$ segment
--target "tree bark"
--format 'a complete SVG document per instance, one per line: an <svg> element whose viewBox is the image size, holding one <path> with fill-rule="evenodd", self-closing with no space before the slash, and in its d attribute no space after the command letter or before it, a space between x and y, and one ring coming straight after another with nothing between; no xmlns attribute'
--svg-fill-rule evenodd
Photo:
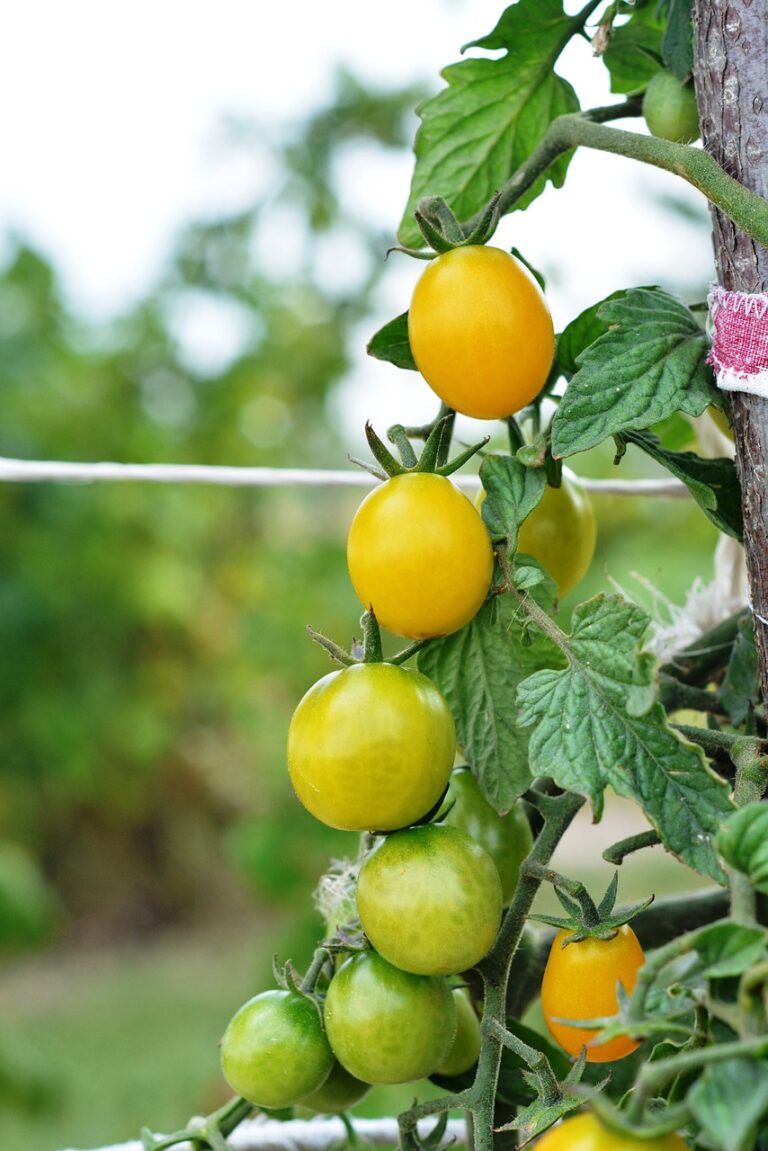
<svg viewBox="0 0 768 1151"><path fill-rule="evenodd" d="M694 76L703 145L729 174L764 198L768 198L768 5L765 0L694 0ZM768 419L768 401L743 393L730 393L737 467L741 483L746 557L757 644L761 692L768 707ZM726 217L711 207L715 261L718 283L730 290L754 293L768 291L768 250L744 234Z"/></svg>

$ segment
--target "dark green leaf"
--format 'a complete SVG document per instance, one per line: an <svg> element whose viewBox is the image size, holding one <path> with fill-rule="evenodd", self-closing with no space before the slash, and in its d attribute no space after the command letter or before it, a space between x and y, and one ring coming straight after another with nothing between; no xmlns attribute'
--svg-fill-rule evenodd
<svg viewBox="0 0 768 1151"><path fill-rule="evenodd" d="M410 348L408 329L408 312L405 312L389 322L376 332L367 345L367 353L375 358L389 362L400 368L414 370L418 370Z"/></svg>
<svg viewBox="0 0 768 1151"><path fill-rule="evenodd" d="M578 358L588 347L609 330L608 322L600 318L599 313L604 304L617 299L623 299L628 293L628 289L620 289L587 308L569 323L557 339L557 360L560 370L569 378L578 370ZM648 287L647 291L655 291L654 287Z"/></svg>
<svg viewBox="0 0 768 1151"><path fill-rule="evenodd" d="M768 1109L768 1064L754 1059L735 1058L707 1068L689 1093L688 1100L694 1117L711 1144L721 1151L750 1151L754 1146L759 1122Z"/></svg>
<svg viewBox="0 0 768 1151"><path fill-rule="evenodd" d="M686 81L693 71L693 27L692 0L668 0L666 22L662 45L662 54L664 65L682 81Z"/></svg>
<svg viewBox="0 0 768 1151"><path fill-rule="evenodd" d="M700 415L716 395L711 373L706 361L708 340L691 311L666 293L642 288L628 291L621 297L606 301L598 308L598 320L608 328L580 354L578 370L570 381L553 422L552 452L559 458L591 448L612 435L633 429L643 430L679 410L689 415Z"/></svg>
<svg viewBox="0 0 768 1151"><path fill-rule="evenodd" d="M457 633L432 642L418 654L419 668L440 687L448 702L456 723L458 741L476 774L486 798L500 812L507 811L530 784L531 776L528 765L528 733L519 728L515 692L521 680L539 668L562 666L562 658L553 644L537 632L529 632L525 643L525 615L511 596L501 595L490 600L469 624Z"/></svg>
<svg viewBox="0 0 768 1151"><path fill-rule="evenodd" d="M519 527L540 501L546 487L546 477L544 468L528 468L515 457L505 456L487 456L480 467L480 477L487 495L481 506L482 517L493 540L505 539L512 551L516 550Z"/></svg>
<svg viewBox="0 0 768 1151"><path fill-rule="evenodd" d="M723 532L737 539L742 540L743 528L740 488L734 461L728 458L704 458L692 452L674 452L663 449L654 436L648 433L625 432L624 437L627 442L635 444L676 477L686 484L694 499L711 521Z"/></svg>
<svg viewBox="0 0 768 1151"><path fill-rule="evenodd" d="M579 110L579 103L573 88L554 71L555 62L569 38L579 30L579 20L564 14L560 0L523 0L506 8L492 34L474 42L475 47L506 50L499 59L471 58L449 66L442 72L448 86L418 109L423 120L415 141L416 163L409 200L399 231L400 242L414 247L423 241L412 212L425 194L445 197L459 220L466 220L479 211L537 146L554 117ZM523 208L542 191L548 178L558 187L564 182L570 155L561 156L515 206Z"/></svg>
<svg viewBox="0 0 768 1151"><path fill-rule="evenodd" d="M511 247L511 254L527 269L537 282L542 291L546 291L546 281L544 275L528 261L517 247Z"/></svg>
<svg viewBox="0 0 768 1151"><path fill-rule="evenodd" d="M723 858L735 869L749 876L756 889L768 895L768 803L755 802L747 805L730 815L717 837L716 845Z"/></svg>
<svg viewBox="0 0 768 1151"><path fill-rule="evenodd" d="M752 928L733 923L723 923L704 928L696 937L696 950L705 965L704 975L711 979L741 976L747 970L765 956L768 936L763 928L758 927Z"/></svg>
<svg viewBox="0 0 768 1151"><path fill-rule="evenodd" d="M758 697L757 660L753 622L751 616L745 616L740 622L723 683L719 694L733 724L739 726L744 720Z"/></svg>
<svg viewBox="0 0 768 1151"><path fill-rule="evenodd" d="M732 810L727 787L709 768L700 749L682 741L668 726L661 704L650 704L655 660L637 651L648 624L647 615L619 597L600 596L579 606L573 614L573 632L564 645L569 664L564 671L541 670L522 682L518 690L522 723L536 725L529 744L531 774L551 776L559 785L591 799L597 818L601 817L605 786L637 800L667 848L695 869L722 882L723 874L711 844L725 814Z"/></svg>
<svg viewBox="0 0 768 1151"><path fill-rule="evenodd" d="M664 26L662 22L656 19L653 6L639 10L624 24L613 29L603 59L611 75L611 92L627 94L642 91L660 67L662 60L662 41Z"/></svg>

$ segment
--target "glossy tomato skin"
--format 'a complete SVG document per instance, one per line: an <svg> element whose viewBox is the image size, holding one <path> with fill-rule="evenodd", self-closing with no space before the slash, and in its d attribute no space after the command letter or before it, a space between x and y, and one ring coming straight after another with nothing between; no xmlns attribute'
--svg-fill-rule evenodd
<svg viewBox="0 0 768 1151"><path fill-rule="evenodd" d="M271 990L261 993L246 1003L230 1021L221 1043L221 1062L223 1074L232 1089L257 1106L276 1108L289 1106L318 1089L328 1076L333 1064L333 1055L315 1005L302 995L284 990Z"/></svg>
<svg viewBox="0 0 768 1151"><path fill-rule="evenodd" d="M458 1076L469 1070L477 1061L480 1053L481 1043L480 1022L467 994L463 988L454 988L453 993L457 1016L457 1030L452 1046L445 1058L435 1069L435 1074L448 1077Z"/></svg>
<svg viewBox="0 0 768 1151"><path fill-rule="evenodd" d="M596 540L596 522L590 498L585 490L564 477L559 488L547 486L540 502L521 525L518 540L518 551L532 556L540 562L557 583L559 596L564 596L579 583L588 570L594 555Z"/></svg>
<svg viewBox="0 0 768 1151"><path fill-rule="evenodd" d="M646 1140L639 1140L625 1134L614 1132L603 1126L591 1112L568 1118L548 1131L536 1144L536 1151L687 1151L687 1145L678 1135L673 1134Z"/></svg>
<svg viewBox="0 0 768 1151"><path fill-rule="evenodd" d="M488 852L496 865L502 884L503 904L507 905L513 897L518 883L520 866L532 847L533 838L529 822L522 804L515 804L509 812L500 816L485 798L475 777L469 769L462 767L454 770L451 775L445 806L454 804L442 819L443 825L456 827L468 834Z"/></svg>
<svg viewBox="0 0 768 1151"><path fill-rule="evenodd" d="M357 1104L370 1091L370 1084L364 1083L350 1074L336 1059L330 1073L324 1083L314 1092L301 1100L301 1105L318 1113L335 1114L347 1110Z"/></svg>
<svg viewBox="0 0 768 1151"><path fill-rule="evenodd" d="M585 1044L588 1062L608 1062L623 1058L636 1050L639 1044L630 1038L618 1037L602 1045L590 1045L597 1035L597 1031L554 1022L556 1018L578 1020L608 1017L618 1014L617 986L620 981L628 995L634 989L638 972L644 961L643 951L631 927L624 924L610 940L590 938L563 946L571 932L560 930L552 943L542 983L541 996L543 1014L550 1032L563 1049L576 1058Z"/></svg>
<svg viewBox="0 0 768 1151"><path fill-rule="evenodd" d="M416 974L435 975L455 974L472 968L489 952L498 931L502 909L502 889L496 866L487 852L465 833L456 828L432 824L394 833L379 843L362 863L357 883L357 907L363 929L376 950L399 969Z"/></svg>
<svg viewBox="0 0 768 1151"><path fill-rule="evenodd" d="M450 250L431 261L418 281L412 298L408 322L410 347L417 365L428 384L448 406L468 416L486 419L504 418L522 409L536 397L547 379L554 353L554 331L550 312L539 286L525 267L510 254L494 247L475 245Z"/></svg>
<svg viewBox="0 0 768 1151"><path fill-rule="evenodd" d="M338 1061L355 1077L367 1083L388 1084L409 1082L432 1074L450 1050L457 1027L455 1004L447 981L441 977L412 975L395 968L374 951L355 955L345 962L330 983L325 1006L325 1020L328 1038Z"/></svg>
<svg viewBox="0 0 768 1151"><path fill-rule="evenodd" d="M289 728L287 754L289 774L299 800L316 818L334 828L357 831L398 829L418 821L438 802L449 777L455 753L455 731L449 707L437 687L420 672L385 663L358 664L330 673L313 685L297 706Z"/></svg>
<svg viewBox="0 0 768 1151"><path fill-rule="evenodd" d="M351 524L346 554L353 587L364 607L373 610L380 625L397 635L416 640L450 634L465 625L476 614L488 594L493 568L492 545L477 508L446 478L432 473L411 473L393 477L379 485L363 500Z"/></svg>

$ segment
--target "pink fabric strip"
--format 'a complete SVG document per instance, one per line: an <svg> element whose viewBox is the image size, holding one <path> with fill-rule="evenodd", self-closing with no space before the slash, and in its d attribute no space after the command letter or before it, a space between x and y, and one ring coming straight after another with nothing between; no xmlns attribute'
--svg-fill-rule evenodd
<svg viewBox="0 0 768 1151"><path fill-rule="evenodd" d="M712 285L709 295L710 326L713 342L708 361L715 369L718 386L725 391L740 391L768 398L768 294L751 294L726 290L718 285Z"/></svg>

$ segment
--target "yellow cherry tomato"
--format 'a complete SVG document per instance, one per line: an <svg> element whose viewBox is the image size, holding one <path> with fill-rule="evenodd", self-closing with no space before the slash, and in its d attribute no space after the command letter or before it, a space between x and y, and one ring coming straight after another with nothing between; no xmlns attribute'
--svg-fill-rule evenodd
<svg viewBox="0 0 768 1151"><path fill-rule="evenodd" d="M364 607L372 610L381 626L397 635L416 640L449 634L463 627L476 613L488 594L493 568L492 546L484 524L474 505L446 478L432 473L410 473L392 477L373 490L361 503L350 527L347 549L348 570L355 590Z"/></svg>
<svg viewBox="0 0 768 1151"><path fill-rule="evenodd" d="M533 400L547 380L554 353L554 331L550 312L540 288L526 268L510 254L495 247L472 245L451 250L433 259L416 284L409 312L409 341L416 364L430 387L448 406L468 416L487 419L506 417L520 410Z"/></svg>
<svg viewBox="0 0 768 1151"><path fill-rule="evenodd" d="M612 1131L601 1124L595 1116L588 1113L569 1118L547 1131L541 1140L536 1143L536 1151L687 1151L687 1145L676 1133L647 1140L641 1140L625 1134Z"/></svg>
<svg viewBox="0 0 768 1151"><path fill-rule="evenodd" d="M591 502L587 493L580 487L563 477L560 488L547 486L541 501L522 524L518 539L518 551L537 559L557 583L559 596L564 596L578 584L588 570L594 554L596 539L596 522Z"/></svg>

